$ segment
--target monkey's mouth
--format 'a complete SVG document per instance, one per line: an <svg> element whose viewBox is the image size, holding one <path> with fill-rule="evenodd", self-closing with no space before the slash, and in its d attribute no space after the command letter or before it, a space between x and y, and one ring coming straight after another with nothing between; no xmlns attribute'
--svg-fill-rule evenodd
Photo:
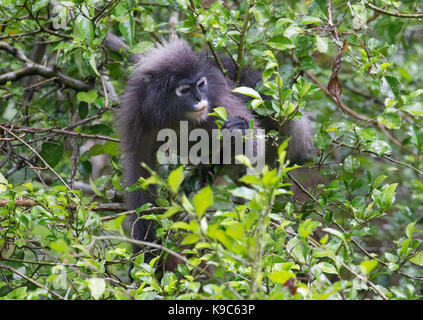
<svg viewBox="0 0 423 320"><path fill-rule="evenodd" d="M202 100L195 106L195 110L197 110L193 112L189 112L189 115L193 118L200 118L204 116L207 113L208 109L208 101L204 100Z"/></svg>

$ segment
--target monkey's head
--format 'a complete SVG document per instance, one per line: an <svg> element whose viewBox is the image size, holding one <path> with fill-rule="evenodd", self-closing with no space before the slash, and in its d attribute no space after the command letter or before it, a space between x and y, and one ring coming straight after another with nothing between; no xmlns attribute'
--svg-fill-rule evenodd
<svg viewBox="0 0 423 320"><path fill-rule="evenodd" d="M207 115L209 111L208 92L208 85L206 76L201 76L201 72L190 79L183 79L177 82L177 86L174 91L176 100L182 117L188 120L200 121L204 119Z"/></svg>
<svg viewBox="0 0 423 320"><path fill-rule="evenodd" d="M130 78L123 99L125 103L121 105L131 105L131 115L134 116L134 112L138 114L139 121L146 122L150 125L162 128L176 121L185 120L198 123L204 121L217 103L218 92L226 89L227 84L220 71L208 61L206 55L193 50L186 41L179 39L153 49L141 58Z"/></svg>

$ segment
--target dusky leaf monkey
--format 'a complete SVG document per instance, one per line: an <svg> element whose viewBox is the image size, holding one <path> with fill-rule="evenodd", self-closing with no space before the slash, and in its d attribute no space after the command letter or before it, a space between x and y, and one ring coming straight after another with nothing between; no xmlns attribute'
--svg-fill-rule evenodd
<svg viewBox="0 0 423 320"><path fill-rule="evenodd" d="M157 134L162 128L178 129L181 120L187 120L191 129L202 128L208 131L216 128L216 117L208 115L217 107L224 107L228 116L224 126L230 130L249 128L250 120L254 118L255 127L260 127L260 121L247 107L245 97L231 91L236 87L234 80L234 66L230 59L221 59L227 71L226 77L216 65L213 59L208 58L207 54L196 52L183 39L175 39L163 45L159 45L141 57L128 80L117 115L117 123L121 137L122 163L126 185L132 185L141 177L146 178L151 174L140 165L144 163L154 170L156 169L156 153L160 144L157 140ZM283 129L287 136L291 137L288 150L288 158L292 161L299 162L307 158L312 148L310 123L305 115L301 120L288 122ZM149 220L139 219L134 215L132 235L134 239L151 242L155 240L155 233ZM133 210L148 202L154 202L150 193L142 190L128 192L126 199L128 210ZM254 87L261 78L261 72L243 70L240 85ZM134 253L141 249L134 245ZM146 254L146 262L153 256Z"/></svg>

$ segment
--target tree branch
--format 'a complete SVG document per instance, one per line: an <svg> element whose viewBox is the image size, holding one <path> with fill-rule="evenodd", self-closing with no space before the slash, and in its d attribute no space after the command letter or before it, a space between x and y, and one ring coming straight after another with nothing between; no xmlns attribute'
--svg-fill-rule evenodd
<svg viewBox="0 0 423 320"><path fill-rule="evenodd" d="M353 110L346 105L338 98L333 96L325 86L319 81L315 75L308 71L305 71L305 73L315 84L319 86L321 90L333 100L338 106L341 110L348 113L357 119L367 122L371 123L379 127L389 140L404 149L404 146L387 131L385 126L377 122L377 119L373 119L366 116L358 113Z"/></svg>
<svg viewBox="0 0 423 320"><path fill-rule="evenodd" d="M8 270L14 273L30 282L38 287L39 287L46 290L58 298L62 300L66 300L64 297L58 294L54 291L42 284L41 284L15 269L9 266L4 265L0 265L0 268L3 269Z"/></svg>
<svg viewBox="0 0 423 320"><path fill-rule="evenodd" d="M109 32L105 38L104 41L105 46L110 50L117 53L122 54L123 53L127 55L130 62L135 64L139 59L140 54L129 53L130 48L126 43L126 42L111 32Z"/></svg>
<svg viewBox="0 0 423 320"><path fill-rule="evenodd" d="M91 89L91 85L89 85L77 79L73 78L59 70L55 67L50 67L46 66L36 63L30 59L20 50L10 45L6 42L0 40L0 49L8 52L26 64L23 68L16 71L12 71L4 74L0 76L0 84L4 84L8 81L14 81L18 80L23 77L33 75L40 75L44 77L49 78L55 77L55 80L77 91L87 91Z"/></svg>
<svg viewBox="0 0 423 320"><path fill-rule="evenodd" d="M219 56L216 52L211 42L212 41L206 41L207 44L218 66L222 73L226 76L226 72L224 67ZM188 6L189 8L196 16L198 19L199 14L196 9L196 5L195 5L194 1L190 0L190 5ZM202 24L200 22L199 24L200 28L204 36L206 35L206 30Z"/></svg>
<svg viewBox="0 0 423 320"><path fill-rule="evenodd" d="M238 84L239 82L241 77L241 73L243 64L244 48L244 44L245 34L248 28L250 16L250 10L254 5L255 4L253 0L250 0L248 6L245 17L244 18L242 27L240 33L238 51L237 58L236 71L235 80Z"/></svg>
<svg viewBox="0 0 423 320"><path fill-rule="evenodd" d="M379 13L396 17L405 18L423 18L423 13L404 13L388 11L380 8L370 3L367 3L366 6L367 7Z"/></svg>
<svg viewBox="0 0 423 320"><path fill-rule="evenodd" d="M105 140L119 143L121 141L118 139L105 136L89 134L62 129L50 128L40 128L20 126L16 126L4 123L0 123L0 125L8 128L13 131L18 131L28 133L50 133L50 132L67 135L74 136L82 138L90 139L94 139ZM9 142L11 140L16 140L12 138L7 138Z"/></svg>
<svg viewBox="0 0 423 320"><path fill-rule="evenodd" d="M62 177L45 161L43 157L41 157L39 153L27 143L22 139L16 135L8 129L0 125L0 129L4 130L24 144L27 147L38 157L51 172L62 182L69 191L72 191L70 187Z"/></svg>

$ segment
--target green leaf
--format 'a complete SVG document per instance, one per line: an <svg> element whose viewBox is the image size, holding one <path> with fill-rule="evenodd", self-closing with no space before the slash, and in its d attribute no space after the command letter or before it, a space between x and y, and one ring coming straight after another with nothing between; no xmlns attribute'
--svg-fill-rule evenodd
<svg viewBox="0 0 423 320"><path fill-rule="evenodd" d="M52 234L52 232L50 229L43 225L35 225L30 234L31 237L36 236L38 236L43 240L48 236ZM55 246L54 243L53 246Z"/></svg>
<svg viewBox="0 0 423 320"><path fill-rule="evenodd" d="M320 24L322 22L320 18L315 16L304 16L300 21L301 23L306 25L311 24Z"/></svg>
<svg viewBox="0 0 423 320"><path fill-rule="evenodd" d="M386 76L381 79L380 89L382 94L392 98L398 97L400 92L401 86L400 82L395 78L390 76Z"/></svg>
<svg viewBox="0 0 423 320"><path fill-rule="evenodd" d="M387 178L389 177L385 175L382 175L377 178L375 180L372 185L373 188L377 188L381 183L381 182Z"/></svg>
<svg viewBox="0 0 423 320"><path fill-rule="evenodd" d="M419 102L416 102L410 105L407 105L401 108L401 109L414 116L423 116L423 104Z"/></svg>
<svg viewBox="0 0 423 320"><path fill-rule="evenodd" d="M100 74L98 70L97 71L96 58L94 54L91 54L89 61L89 63L91 67L95 73L96 75L100 77Z"/></svg>
<svg viewBox="0 0 423 320"><path fill-rule="evenodd" d="M305 263L306 259L306 253L307 255L306 249L300 237L294 237L286 243L286 248L290 255L291 255L297 260L300 262Z"/></svg>
<svg viewBox="0 0 423 320"><path fill-rule="evenodd" d="M383 189L384 193L383 202L384 200L384 205L389 208L390 207L391 207L395 200L396 190L398 183L393 183L395 184L385 185Z"/></svg>
<svg viewBox="0 0 423 320"><path fill-rule="evenodd" d="M226 231L227 235L228 235L234 239L236 240L240 240L243 238L244 234L244 229L242 224L236 221L227 221L229 222L224 224Z"/></svg>
<svg viewBox="0 0 423 320"><path fill-rule="evenodd" d="M34 13L45 7L49 4L49 0L35 0L33 4L32 5L32 10Z"/></svg>
<svg viewBox="0 0 423 320"><path fill-rule="evenodd" d="M370 145L369 150L377 154L378 155L382 155L391 152L391 148L389 144L385 141L381 140L375 140L377 141L373 141Z"/></svg>
<svg viewBox="0 0 423 320"><path fill-rule="evenodd" d="M281 271L275 271L268 275L268 278L272 281L283 285L284 283L285 285L286 281L292 278L295 278L295 274L293 272L284 270L279 270Z"/></svg>
<svg viewBox="0 0 423 320"><path fill-rule="evenodd" d="M413 223L409 223L406 228L406 235L408 238L412 238L413 233L417 232L421 231L420 230L414 227L416 223L417 222L411 222Z"/></svg>
<svg viewBox="0 0 423 320"><path fill-rule="evenodd" d="M322 272L330 274L338 274L336 267L331 264L327 262L321 262L316 265Z"/></svg>
<svg viewBox="0 0 423 320"><path fill-rule="evenodd" d="M200 219L203 215L207 211L205 210L213 204L213 194L212 190L210 186L206 186L206 187L202 189L194 196L193 201L194 209L196 210L196 214Z"/></svg>
<svg viewBox="0 0 423 320"><path fill-rule="evenodd" d="M263 100L261 100L261 98L259 99L253 99L250 104L251 106L254 110L258 108L259 106L263 104Z"/></svg>
<svg viewBox="0 0 423 320"><path fill-rule="evenodd" d="M343 241L345 243L347 242L345 237L343 233L335 229L331 228L324 228L323 231L327 232L337 237Z"/></svg>
<svg viewBox="0 0 423 320"><path fill-rule="evenodd" d="M263 3L257 2L255 6L252 9L251 7L251 12L254 14L255 18L255 19L259 25L263 25L268 21L269 15L269 7ZM219 1L217 1L213 3L219 3Z"/></svg>
<svg viewBox="0 0 423 320"><path fill-rule="evenodd" d="M238 87L234 89L233 88L233 92L238 93L249 96L256 99L262 100L262 99L259 93L253 89L249 87L241 86L243 87Z"/></svg>
<svg viewBox="0 0 423 320"><path fill-rule="evenodd" d="M390 129L399 129L401 125L401 118L398 114L390 112L385 112L380 115L379 115L377 119L379 123L384 125Z"/></svg>
<svg viewBox="0 0 423 320"><path fill-rule="evenodd" d="M316 36L316 47L318 51L322 53L326 53L328 50L328 41L326 37L324 37Z"/></svg>
<svg viewBox="0 0 423 320"><path fill-rule="evenodd" d="M290 202L289 202L285 205L285 209L287 216L290 216L294 211L294 205Z"/></svg>
<svg viewBox="0 0 423 320"><path fill-rule="evenodd" d="M75 19L75 21L73 27L73 32L76 37L83 38L89 40L94 38L94 28L92 23L91 20L80 14Z"/></svg>
<svg viewBox="0 0 423 320"><path fill-rule="evenodd" d="M396 183L389 185L385 185L379 190L375 189L372 194L372 198L381 209L384 210L388 209L391 207L395 200L395 196L396 188L398 185L398 183Z"/></svg>
<svg viewBox="0 0 423 320"><path fill-rule="evenodd" d="M238 162L244 165L248 168L251 168L252 166L249 158L246 156L242 154L238 155L235 158L237 161Z"/></svg>
<svg viewBox="0 0 423 320"><path fill-rule="evenodd" d="M60 253L69 253L69 249L67 244L65 240L61 239L58 239L58 240L50 242L50 247L51 249L56 251Z"/></svg>
<svg viewBox="0 0 423 320"><path fill-rule="evenodd" d="M266 42L269 46L275 49L281 50L282 51L287 49L291 49L295 47L293 43L292 43L290 39L282 35L278 35L278 36L273 37Z"/></svg>
<svg viewBox="0 0 423 320"><path fill-rule="evenodd" d="M103 278L92 278L87 280L89 289L92 297L97 300L101 298L103 295L105 291L106 286L105 281Z"/></svg>
<svg viewBox="0 0 423 320"><path fill-rule="evenodd" d="M97 97L98 95L97 91L95 90L91 90L87 92L78 92L77 97L78 100L88 103L93 103Z"/></svg>
<svg viewBox="0 0 423 320"><path fill-rule="evenodd" d="M80 118L80 119L84 119L88 115L88 111L89 111L88 105L85 101L81 101L78 105L78 114Z"/></svg>
<svg viewBox="0 0 423 320"><path fill-rule="evenodd" d="M227 116L226 109L222 107L215 107L212 113L209 113L209 115L216 116L226 121L228 117Z"/></svg>
<svg viewBox="0 0 423 320"><path fill-rule="evenodd" d="M327 210L323 218L324 223L328 224L332 223L333 217L333 211L329 210Z"/></svg>
<svg viewBox="0 0 423 320"><path fill-rule="evenodd" d="M135 28L133 15L131 14L126 17L126 19L119 24L119 29L125 39L127 44L131 47L134 45L134 34Z"/></svg>
<svg viewBox="0 0 423 320"><path fill-rule="evenodd" d="M171 217L182 210L179 206L170 206L162 216L163 218L167 218Z"/></svg>
<svg viewBox="0 0 423 320"><path fill-rule="evenodd" d="M103 149L105 153L110 155L112 156L116 156L120 154L120 152L119 143L118 143L111 141L106 141L103 146Z"/></svg>
<svg viewBox="0 0 423 320"><path fill-rule="evenodd" d="M116 175L113 175L112 180L112 184L115 189L119 191L120 191L124 188L123 187L121 184L120 178L118 174L114 174Z"/></svg>
<svg viewBox="0 0 423 320"><path fill-rule="evenodd" d="M362 262L361 262L360 266L362 271L367 275L368 274L378 265L378 261L376 260L366 260Z"/></svg>
<svg viewBox="0 0 423 320"><path fill-rule="evenodd" d="M181 166L176 169L172 171L169 175L167 179L167 181L171 189L174 193L177 193L180 186L184 179L184 168L185 167Z"/></svg>
<svg viewBox="0 0 423 320"><path fill-rule="evenodd" d="M240 197L245 199L250 200L254 197L255 191L252 189L242 186L243 187L239 187L232 190L230 190L230 192L233 196Z"/></svg>
<svg viewBox="0 0 423 320"><path fill-rule="evenodd" d="M181 245L189 245L197 243L201 238L199 235L193 234L187 234L189 235L185 236L181 243Z"/></svg>
<svg viewBox="0 0 423 320"><path fill-rule="evenodd" d="M423 251L421 251L419 252L409 260L411 262L415 264L423 267Z"/></svg>
<svg viewBox="0 0 423 320"><path fill-rule="evenodd" d="M318 221L314 221L310 219L307 219L307 220L303 222L299 225L298 230L299 235L303 238L305 238L313 232L320 224Z"/></svg>
<svg viewBox="0 0 423 320"><path fill-rule="evenodd" d="M58 141L50 142L44 142L41 147L40 156L53 168L62 160L64 151L64 145L62 141L56 140Z"/></svg>
<svg viewBox="0 0 423 320"><path fill-rule="evenodd" d="M0 172L0 193L1 193L7 190L8 181L7 180Z"/></svg>
<svg viewBox="0 0 423 320"><path fill-rule="evenodd" d="M90 176L89 178L89 182L92 190L96 195L100 197L104 197L104 196L98 188L94 181Z"/></svg>
<svg viewBox="0 0 423 320"><path fill-rule="evenodd" d="M332 139L330 135L325 131L320 131L316 136L314 140L315 146L324 151L329 147L332 142Z"/></svg>
<svg viewBox="0 0 423 320"><path fill-rule="evenodd" d="M360 168L360 162L354 157L350 155L344 160L344 167L345 171L350 172L348 173L353 173L356 169Z"/></svg>

